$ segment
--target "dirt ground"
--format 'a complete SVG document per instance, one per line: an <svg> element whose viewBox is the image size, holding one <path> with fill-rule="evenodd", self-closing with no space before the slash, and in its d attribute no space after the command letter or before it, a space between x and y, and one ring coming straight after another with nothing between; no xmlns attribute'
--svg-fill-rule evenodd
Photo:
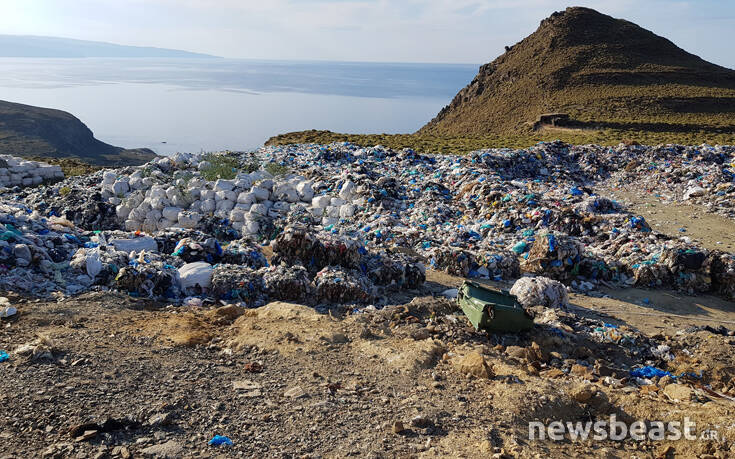
<svg viewBox="0 0 735 459"><path fill-rule="evenodd" d="M687 237L705 248L712 250L735 251L735 221L714 213L708 212L700 206L675 203L642 190L623 190L619 188L600 187L597 191L602 195L618 201L631 213L642 215L649 223L654 230L668 235L672 237Z"/></svg>
<svg viewBox="0 0 735 459"><path fill-rule="evenodd" d="M278 458L365 457L732 457L735 453L735 397L735 365L732 354L735 336L686 329L694 324L735 328L735 305L713 297L683 297L679 293L628 289L602 299L572 294L569 312L559 311L554 327L541 323L532 331L514 335L491 335L473 330L453 302L440 297L441 291L460 284L461 279L431 271L425 289L394 298L398 304L373 313L334 309L325 315L305 306L276 303L252 311L229 306L168 307L102 291L56 302L30 301L10 296L20 313L0 325L0 349L8 350L11 359L0 364L0 433L2 458L51 457L274 457ZM611 413L624 420L682 420L686 416L697 422L697 431L717 430L718 440L533 441L529 439L528 422L605 420ZM643 365L637 351L665 342L678 357L668 367L683 371L702 371L702 378L673 384L669 377L642 388L630 382L629 367ZM635 344L600 343L580 338L591 323L615 323L621 332L637 336ZM228 436L234 445L216 447L207 444L216 435ZM701 386L707 385L723 396L710 395ZM609 386L605 374L620 382Z"/></svg>

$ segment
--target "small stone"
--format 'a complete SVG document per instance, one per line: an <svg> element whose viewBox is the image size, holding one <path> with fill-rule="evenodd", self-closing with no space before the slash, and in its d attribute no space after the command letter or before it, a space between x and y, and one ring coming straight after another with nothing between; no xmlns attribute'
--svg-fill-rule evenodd
<svg viewBox="0 0 735 459"><path fill-rule="evenodd" d="M575 375L582 377L587 377L588 379L591 375L591 372L589 367L583 366L585 365L574 364L571 368L570 372Z"/></svg>
<svg viewBox="0 0 735 459"><path fill-rule="evenodd" d="M423 327L412 331L411 333L411 337L415 340L424 340L429 338L430 336L430 332L427 328Z"/></svg>
<svg viewBox="0 0 735 459"><path fill-rule="evenodd" d="M239 396L247 398L254 398L262 396L261 385L252 381L246 380L239 381L233 381L233 388L237 391L239 391Z"/></svg>
<svg viewBox="0 0 735 459"><path fill-rule="evenodd" d="M690 400L693 392L691 388L685 385L679 384L669 384L664 387L664 394L673 400L686 401Z"/></svg>
<svg viewBox="0 0 735 459"><path fill-rule="evenodd" d="M172 459L180 457L183 455L184 448L178 443L172 440L168 441L169 442L151 446L140 451L145 456L166 459Z"/></svg>
<svg viewBox="0 0 735 459"><path fill-rule="evenodd" d="M413 427L422 428L427 428L433 426L433 421L425 415L417 415L411 419L410 425Z"/></svg>
<svg viewBox="0 0 735 459"><path fill-rule="evenodd" d="M336 333L331 336L331 337L330 341L335 344L340 344L347 343L349 340L346 335L345 335L341 333Z"/></svg>
<svg viewBox="0 0 735 459"><path fill-rule="evenodd" d="M290 398L299 398L307 396L303 389L299 386L296 386L284 392L284 396Z"/></svg>
<svg viewBox="0 0 735 459"><path fill-rule="evenodd" d="M161 413L154 415L147 421L150 426L163 426L170 425L173 419L173 414L169 412L165 413Z"/></svg>
<svg viewBox="0 0 735 459"><path fill-rule="evenodd" d="M90 440L96 437L99 431L95 430L87 430L81 435L75 438L76 443L77 442L81 442Z"/></svg>
<svg viewBox="0 0 735 459"><path fill-rule="evenodd" d="M399 434L405 431L405 427L401 421L394 421L392 424L392 431L397 434Z"/></svg>
<svg viewBox="0 0 735 459"><path fill-rule="evenodd" d="M597 392L597 388L591 384L583 384L573 388L570 392L570 396L576 401L582 403L586 403L590 401L594 396Z"/></svg>
<svg viewBox="0 0 735 459"><path fill-rule="evenodd" d="M565 373L557 368L552 368L550 369L545 371L541 373L541 376L552 379L561 377L565 375Z"/></svg>
<svg viewBox="0 0 735 459"><path fill-rule="evenodd" d="M457 360L455 364L460 372L465 374L487 379L494 377L494 373L492 369L481 354L477 352L472 352Z"/></svg>
<svg viewBox="0 0 735 459"><path fill-rule="evenodd" d="M527 352L526 348L518 346L508 346L505 351L508 356L521 360L527 358Z"/></svg>

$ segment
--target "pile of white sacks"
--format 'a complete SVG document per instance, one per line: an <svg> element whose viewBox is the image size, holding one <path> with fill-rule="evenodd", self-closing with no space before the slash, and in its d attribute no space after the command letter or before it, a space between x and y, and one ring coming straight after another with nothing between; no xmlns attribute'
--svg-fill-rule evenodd
<svg viewBox="0 0 735 459"><path fill-rule="evenodd" d="M7 155L0 155L0 187L33 186L46 182L64 179L64 175L60 166L54 166L43 162L31 161Z"/></svg>
<svg viewBox="0 0 735 459"><path fill-rule="evenodd" d="M196 228L203 218L210 215L222 219L228 219L234 228L244 235L252 235L258 233L262 219L283 217L296 210L295 206L300 206L302 210L322 219L322 224L326 226L338 222L340 218L348 218L353 216L358 206L365 204L363 198L356 199L356 186L351 182L344 183L338 195L315 195L314 189L320 189L320 183L315 183L300 176L289 176L285 178L275 178L265 170L239 174L231 180L208 181L196 174L186 178L178 178L167 186L155 184L154 176L174 167L184 171L189 161L192 167L201 166L196 156L178 154L171 158L162 158L157 161L160 168L147 177L141 168L127 176L119 176L113 171L104 171L102 185L103 197L117 206L116 213L126 230L151 233L173 227Z"/></svg>

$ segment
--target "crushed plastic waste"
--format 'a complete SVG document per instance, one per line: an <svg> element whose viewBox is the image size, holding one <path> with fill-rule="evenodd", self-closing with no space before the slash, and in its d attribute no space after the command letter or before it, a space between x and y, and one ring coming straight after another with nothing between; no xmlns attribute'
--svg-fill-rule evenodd
<svg viewBox="0 0 735 459"><path fill-rule="evenodd" d="M560 282L544 277L522 277L516 281L510 290L510 294L516 296L519 302L523 307L527 308L539 305L547 307L556 308L566 306L569 302L568 294L565 286Z"/></svg>
<svg viewBox="0 0 735 459"><path fill-rule="evenodd" d="M17 309L14 307L12 307L10 301L5 297L0 297L0 318L9 318L17 314Z"/></svg>
<svg viewBox="0 0 735 459"><path fill-rule="evenodd" d="M239 265L219 264L214 267L210 274L211 293L217 298L243 303L249 307L258 307L266 304L265 286L262 273L246 266Z"/></svg>
<svg viewBox="0 0 735 459"><path fill-rule="evenodd" d="M33 188L14 188L0 193L0 288L46 296L54 291L71 295L91 289L118 289L134 295L180 300L195 295L236 297L250 305L271 298L305 298L313 295L321 301L360 301L386 290L415 288L425 281L425 266L468 278L516 280L525 272L570 284L577 291L592 292L600 285L675 288L691 293L710 292L735 300L735 254L705 249L684 238L672 238L656 232L643 218L626 211L619 203L594 193L594 184L646 187L674 201L699 203L713 211L735 219L734 146L577 146L552 141L524 149L481 150L465 156L424 156L407 149L365 148L347 143L263 147L254 154L263 164L276 163L289 171L276 177L263 169L238 173L231 179L205 180L203 155L178 153L140 166L100 171ZM254 276L268 276L251 291L235 288L239 282L249 286ZM218 265L236 266L240 281L216 269ZM340 282L349 284L349 294L337 294ZM270 268L264 247L271 244L273 252ZM294 268L295 279L286 282L287 270Z"/></svg>
<svg viewBox="0 0 735 459"><path fill-rule="evenodd" d="M11 358L10 357L8 353L6 351L0 350L0 363L7 361Z"/></svg>
<svg viewBox="0 0 735 459"><path fill-rule="evenodd" d="M280 265L266 268L262 275L265 288L269 298L276 300L295 302L303 304L311 301L311 293L312 289L311 280L308 272L303 266L299 265L288 266L284 265Z"/></svg>
<svg viewBox="0 0 735 459"><path fill-rule="evenodd" d="M342 267L328 266L318 272L314 281L316 296L321 302L330 303L365 303L370 302L374 295L374 286L370 280L359 272L355 270L349 270Z"/></svg>
<svg viewBox="0 0 735 459"><path fill-rule="evenodd" d="M675 376L671 373L651 366L644 366L644 367L636 369L630 371L630 376L637 378L644 378L649 379L655 377L662 377L666 376L673 377Z"/></svg>

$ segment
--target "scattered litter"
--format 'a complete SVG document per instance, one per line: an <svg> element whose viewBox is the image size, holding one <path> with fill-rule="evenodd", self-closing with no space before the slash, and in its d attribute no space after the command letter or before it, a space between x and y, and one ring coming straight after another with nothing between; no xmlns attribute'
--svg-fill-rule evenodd
<svg viewBox="0 0 735 459"><path fill-rule="evenodd" d="M522 306L527 308L539 305L555 308L566 306L569 302L567 290L561 282L544 277L522 277L515 282L510 291L510 294L515 295Z"/></svg>
<svg viewBox="0 0 735 459"><path fill-rule="evenodd" d="M216 435L208 442L208 445L213 446L231 446L234 444L232 440L226 436Z"/></svg>

